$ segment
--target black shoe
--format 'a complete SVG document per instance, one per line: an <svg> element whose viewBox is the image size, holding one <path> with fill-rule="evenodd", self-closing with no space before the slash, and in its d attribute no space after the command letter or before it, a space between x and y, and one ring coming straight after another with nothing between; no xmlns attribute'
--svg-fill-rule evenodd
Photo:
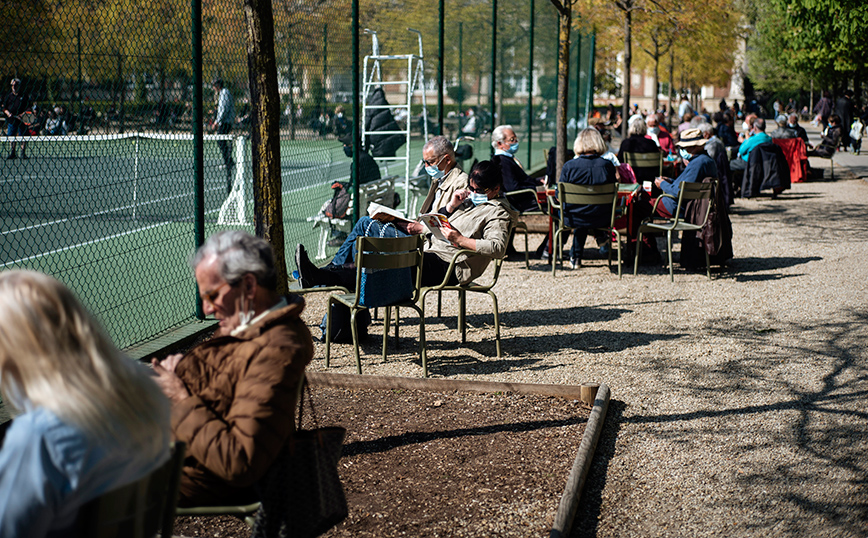
<svg viewBox="0 0 868 538"><path fill-rule="evenodd" d="M8 155L7 160L10 160L17 159L17 155L15 151L13 151Z"/></svg>
<svg viewBox="0 0 868 538"><path fill-rule="evenodd" d="M316 284L309 279L317 272L317 267L310 261L303 244L298 244L296 252L296 264L299 277L298 279L301 288L307 288L314 287Z"/></svg>
<svg viewBox="0 0 868 538"><path fill-rule="evenodd" d="M22 153L21 158L25 160L28 160L29 158L26 154Z"/></svg>

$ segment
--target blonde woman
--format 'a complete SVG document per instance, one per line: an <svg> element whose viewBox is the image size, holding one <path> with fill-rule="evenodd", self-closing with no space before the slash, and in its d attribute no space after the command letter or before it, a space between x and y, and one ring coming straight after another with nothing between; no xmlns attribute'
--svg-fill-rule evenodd
<svg viewBox="0 0 868 538"><path fill-rule="evenodd" d="M17 414L7 431L0 454L0 536L16 537L77 536L76 519L80 506L103 493L139 479L166 461L169 456L169 404L145 367L123 356L66 286L46 275L28 271L0 272L0 387L4 402Z"/></svg>

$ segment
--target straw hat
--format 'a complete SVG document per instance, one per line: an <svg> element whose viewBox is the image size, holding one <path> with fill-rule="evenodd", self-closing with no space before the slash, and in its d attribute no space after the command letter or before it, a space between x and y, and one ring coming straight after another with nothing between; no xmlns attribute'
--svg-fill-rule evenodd
<svg viewBox="0 0 868 538"><path fill-rule="evenodd" d="M680 135L680 138L677 145L679 147L705 146L706 140L699 129L695 128L685 129Z"/></svg>

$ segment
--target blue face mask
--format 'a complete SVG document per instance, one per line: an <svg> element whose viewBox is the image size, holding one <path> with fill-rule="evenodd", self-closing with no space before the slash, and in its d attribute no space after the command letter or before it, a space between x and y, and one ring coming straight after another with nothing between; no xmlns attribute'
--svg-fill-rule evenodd
<svg viewBox="0 0 868 538"><path fill-rule="evenodd" d="M472 192L468 198L475 206L477 206L488 201L488 197L486 193L478 193Z"/></svg>
<svg viewBox="0 0 868 538"><path fill-rule="evenodd" d="M440 170L437 166L429 165L425 167L426 173L433 179L440 179L445 175L444 171Z"/></svg>
<svg viewBox="0 0 868 538"><path fill-rule="evenodd" d="M509 146L509 152L514 155L518 150L519 148L519 144L517 141Z"/></svg>
<svg viewBox="0 0 868 538"><path fill-rule="evenodd" d="M682 159L686 161L690 161L693 157L693 155L682 148L679 148L679 154Z"/></svg>

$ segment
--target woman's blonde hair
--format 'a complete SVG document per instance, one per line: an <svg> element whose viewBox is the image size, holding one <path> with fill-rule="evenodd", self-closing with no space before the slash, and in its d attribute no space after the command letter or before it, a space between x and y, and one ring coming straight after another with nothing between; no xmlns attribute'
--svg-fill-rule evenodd
<svg viewBox="0 0 868 538"><path fill-rule="evenodd" d="M605 154L608 150L607 146L600 133L594 128L586 128L580 132L574 142L573 149L575 155L589 154L592 153L599 155Z"/></svg>
<svg viewBox="0 0 868 538"><path fill-rule="evenodd" d="M111 439L146 456L155 456L169 444L169 402L143 366L126 357L118 350L69 289L51 277L33 271L9 271L0 273L0 386L6 402L18 413L30 407L42 407L52 412L65 422L78 427L95 440Z"/></svg>

